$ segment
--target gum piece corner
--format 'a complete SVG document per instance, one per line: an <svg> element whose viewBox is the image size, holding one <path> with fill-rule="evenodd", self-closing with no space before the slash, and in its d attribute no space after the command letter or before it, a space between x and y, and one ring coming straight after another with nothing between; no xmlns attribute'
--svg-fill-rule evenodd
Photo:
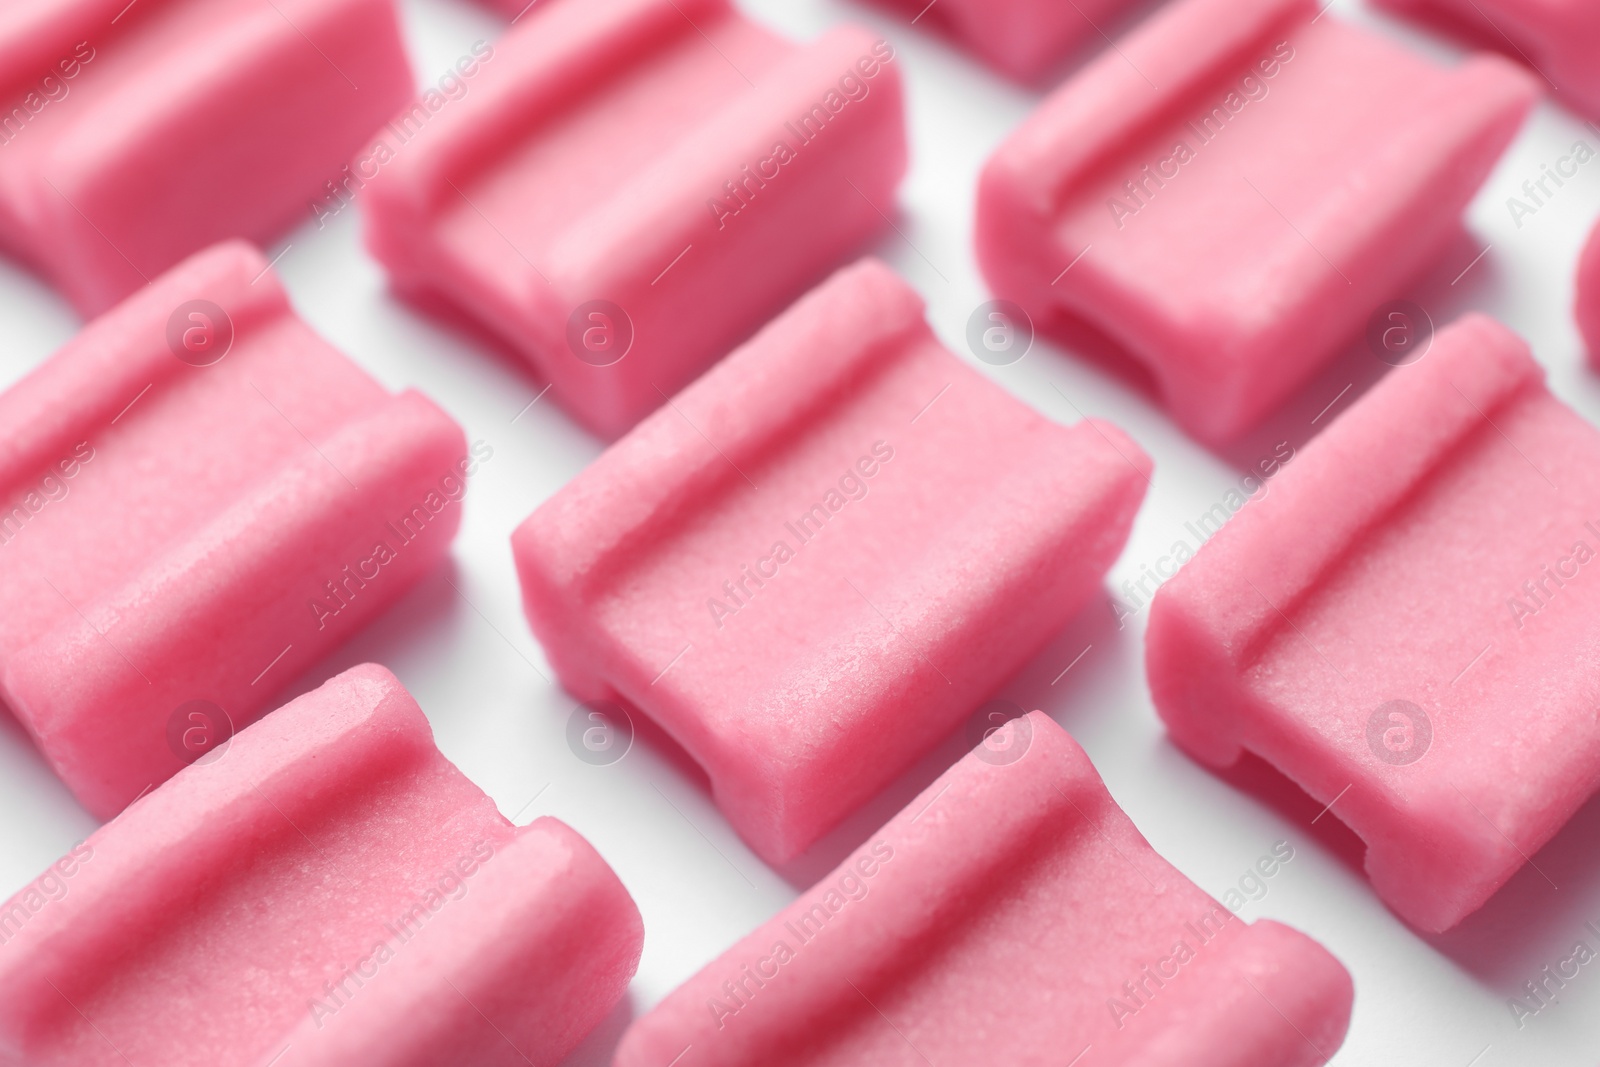
<svg viewBox="0 0 1600 1067"><path fill-rule="evenodd" d="M1588 353L1591 366L1600 367L1600 224L1590 235L1581 257L1576 286L1576 316Z"/></svg>
<svg viewBox="0 0 1600 1067"><path fill-rule="evenodd" d="M1547 82L1556 96L1590 118L1600 119L1600 71L1593 59L1600 51L1600 10L1585 0L1377 0L1380 5L1396 13L1442 29L1477 46L1494 50L1526 65Z"/></svg>
<svg viewBox="0 0 1600 1067"><path fill-rule="evenodd" d="M1049 0L944 0L931 6L924 0L878 0L879 5L903 13L917 22L937 26L997 70L1025 84L1038 82L1084 45L1103 40L1101 28L1110 25L1134 5L1127 0L1081 0L1065 5Z"/></svg>

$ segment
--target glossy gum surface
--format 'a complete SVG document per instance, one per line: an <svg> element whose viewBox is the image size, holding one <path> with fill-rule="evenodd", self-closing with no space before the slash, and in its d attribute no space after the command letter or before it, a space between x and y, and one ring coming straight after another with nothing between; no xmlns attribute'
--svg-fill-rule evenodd
<svg viewBox="0 0 1600 1067"><path fill-rule="evenodd" d="M552 818L517 829L437 749L422 711L388 670L368 664L346 672L240 733L220 755L186 769L90 837L56 873L42 904L23 893L0 909L0 1063L44 1067L96 1067L142 1063L206 1067L256 1067L267 1062L301 1067L556 1064L617 1002L637 964L643 934L637 909L608 866L580 836Z"/></svg>
<svg viewBox="0 0 1600 1067"><path fill-rule="evenodd" d="M219 240L243 237L264 243L313 216L309 207L350 156L412 93L411 76L390 0L112 0L29 0L0 10L0 246L45 274L86 315L96 315L186 257Z"/></svg>
<svg viewBox="0 0 1600 1067"><path fill-rule="evenodd" d="M1600 761L1596 681L1584 668L1600 650L1600 580L1590 573L1600 542L1600 433L1549 393L1525 343L1493 320L1475 314L1439 334L1422 361L1396 370L1303 450L1266 497L1247 505L1155 596L1147 639L1149 684L1175 741L1203 762L1225 768L1246 748L1280 769L1357 832L1367 844L1366 868L1379 896L1404 919L1429 932L1448 929L1480 906L1552 836L1593 792Z"/></svg>
<svg viewBox="0 0 1600 1067"><path fill-rule="evenodd" d="M1111 798L1082 749L1048 717L1038 712L1008 724L947 772L819 884L692 978L631 1028L616 1055L615 1067L738 1067L758 1063L772 1067L1005 1063L1017 1067L1307 1067L1327 1061L1343 1040L1354 996L1348 973L1321 945L1273 921L1244 924L1158 856Z"/></svg>
<svg viewBox="0 0 1600 1067"><path fill-rule="evenodd" d="M530 11L500 40L467 94L437 119L384 134L397 148L366 191L367 243L400 290L445 304L486 326L531 360L569 412L603 436L616 437L719 359L883 228L907 162L900 74L889 47L856 27L837 27L809 45L794 45L739 14L724 0L557 0ZM613 306L597 318L585 309L597 300Z"/></svg>
<svg viewBox="0 0 1600 1067"><path fill-rule="evenodd" d="M195 256L92 324L0 399L0 692L61 776L91 812L104 819L184 766L168 728L184 704L207 700L240 727L270 707L275 690L379 614L446 553L460 519L463 463L471 460L460 427L418 392L392 395L300 322L259 251L230 243ZM232 319L232 348L211 366L191 366L169 344L169 332L202 329L180 311L206 299Z"/></svg>
<svg viewBox="0 0 1600 1067"><path fill-rule="evenodd" d="M771 863L790 860L943 737L1084 605L1123 544L1147 484L1149 462L1137 446L1109 424L1086 422L1069 429L1043 419L954 358L930 333L920 298L883 265L870 259L837 274L627 436L531 516L512 537L528 616L566 688L584 700L619 698L663 725L708 770L718 803L750 845Z"/></svg>
<svg viewBox="0 0 1600 1067"><path fill-rule="evenodd" d="M980 263L995 294L1018 302L1045 331L1085 322L1149 368L1177 422L1203 442L1227 442L1256 423L1361 329L1376 307L1397 295L1427 267L1459 224L1461 212L1517 130L1536 93L1530 77L1498 56L1473 57L1454 70L1440 69L1379 37L1319 14L1312 0L1183 0L1162 10L1051 96L990 160L980 184L977 242Z"/></svg>

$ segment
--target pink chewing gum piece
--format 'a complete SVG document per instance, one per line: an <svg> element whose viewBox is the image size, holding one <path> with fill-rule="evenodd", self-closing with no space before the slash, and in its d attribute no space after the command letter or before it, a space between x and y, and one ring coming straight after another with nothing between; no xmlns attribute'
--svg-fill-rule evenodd
<svg viewBox="0 0 1600 1067"><path fill-rule="evenodd" d="M1155 701L1176 742L1206 764L1227 767L1247 748L1274 765L1350 826L1367 844L1366 869L1379 896L1405 920L1426 931L1444 931L1478 908L1553 835L1594 790L1600 762L1594 683L1581 666L1600 652L1600 569L1586 567L1600 544L1600 433L1549 393L1525 343L1493 320L1472 315L1439 334L1422 361L1393 372L1310 444L1265 497L1244 508L1155 596L1148 631L1148 672Z"/></svg>
<svg viewBox="0 0 1600 1067"><path fill-rule="evenodd" d="M1342 1043L1352 1010L1353 988L1347 971L1317 942L1272 921L1244 923L1159 857L1113 800L1081 747L1046 715L1034 711L993 733L811 890L681 986L628 1030L614 1067L693 1067L1005 1064L1009 1067L1307 1067L1325 1062Z"/></svg>
<svg viewBox="0 0 1600 1067"><path fill-rule="evenodd" d="M391 0L140 0L35 0L0 11L0 247L44 273L86 315L97 314L191 254L220 240L243 236L263 242L312 215L311 204L345 161L410 95L413 84Z"/></svg>
<svg viewBox="0 0 1600 1067"><path fill-rule="evenodd" d="M929 331L920 298L883 264L869 259L840 272L652 416L537 510L512 536L528 618L567 688L583 700L622 700L658 722L706 768L718 803L745 840L768 862L787 862L931 748L1083 607L1120 551L1147 485L1149 459L1113 425L1090 421L1068 429L1037 415L951 355Z"/></svg>
<svg viewBox="0 0 1600 1067"><path fill-rule="evenodd" d="M980 181L977 236L980 261L994 292L1017 302L1047 331L1087 324L1149 367L1176 421L1202 441L1221 443L1249 429L1353 337L1380 302L1391 298L1430 264L1459 225L1459 215L1520 125L1537 92L1529 76L1498 56L1475 57L1449 72L1374 35L1322 15L1315 0L1182 0L1157 15L1056 92L993 156Z"/></svg>
<svg viewBox="0 0 1600 1067"><path fill-rule="evenodd" d="M1590 117L1600 117L1600 15L1600 9L1590 0L1377 0L1381 5L1399 13L1458 32L1474 43L1524 61L1549 82L1559 96Z"/></svg>
<svg viewBox="0 0 1600 1067"><path fill-rule="evenodd" d="M1587 346L1591 364L1600 368L1600 225L1590 235L1581 257L1577 280L1577 296L1576 317Z"/></svg>
<svg viewBox="0 0 1600 1067"><path fill-rule="evenodd" d="M532 9L494 47L468 92L436 118L401 116L356 164L358 176L377 176L366 195L368 245L400 290L465 312L527 356L576 418L608 438L620 434L743 340L882 228L907 161L901 83L892 48L856 27L838 27L810 45L795 46L738 14L726 0L559 0Z"/></svg>
<svg viewBox="0 0 1600 1067"><path fill-rule="evenodd" d="M1097 25L1116 18L1136 5L1136 0L1079 0L1064 4L1057 0L942 0L930 5L927 0L876 0L880 5L903 11L923 23L935 25L963 43L990 65L1019 80L1032 81L1045 75L1073 51L1085 44L1104 40Z"/></svg>
<svg viewBox="0 0 1600 1067"><path fill-rule="evenodd" d="M446 554L458 523L465 474L476 468L458 425L414 390L394 396L302 324L259 251L235 242L198 254L96 321L0 398L0 694L35 738L51 765L90 811L104 819L270 707L275 691L378 615Z"/></svg>
<svg viewBox="0 0 1600 1067"><path fill-rule="evenodd" d="M418 704L385 668L368 664L345 672L238 734L226 748L185 770L119 815L0 911L0 1063L41 1067L126 1067L128 1063L210 1067L303 1067L557 1064L615 1006L636 968L644 935L638 910L612 870L581 836L550 817L518 829L438 750Z"/></svg>

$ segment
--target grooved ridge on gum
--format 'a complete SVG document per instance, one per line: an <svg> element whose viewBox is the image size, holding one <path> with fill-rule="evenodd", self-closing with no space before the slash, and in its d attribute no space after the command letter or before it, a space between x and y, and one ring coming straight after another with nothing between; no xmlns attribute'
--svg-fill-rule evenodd
<svg viewBox="0 0 1600 1067"><path fill-rule="evenodd" d="M301 323L259 251L238 242L215 247L188 260L100 318L0 398L0 693L81 803L106 818L269 708L280 688L387 608L446 553L460 520L460 498L484 448L470 452L458 425L413 389L394 396Z"/></svg>
<svg viewBox="0 0 1600 1067"><path fill-rule="evenodd" d="M391 673L370 663L345 672L241 732L227 749L185 770L119 815L0 911L0 1063L33 1067L262 1067L435 1067L445 1063L495 1067L557 1064L617 1003L637 967L643 935L639 913L615 874L584 838L551 817L517 828L436 747L423 712Z"/></svg>
<svg viewBox="0 0 1600 1067"><path fill-rule="evenodd" d="M841 25L806 46L790 43L737 13L726 0L558 0L535 6L499 41L468 92L375 165L366 203L368 245L400 290L484 325L529 359L570 413L605 437L620 435L850 256L885 225L906 160L901 78L892 47L858 28Z"/></svg>
<svg viewBox="0 0 1600 1067"><path fill-rule="evenodd" d="M1351 1015L1351 976L1323 947L1275 921L1243 922L1158 856L1112 799L1081 747L1047 716L1035 712L1008 723L937 780L831 874L680 987L627 1031L615 1067L746 1067L828 1067L1005 1064L1009 1067L1306 1067L1325 1063L1340 1047Z"/></svg>
<svg viewBox="0 0 1600 1067"><path fill-rule="evenodd" d="M622 700L657 721L708 771L717 802L744 839L769 863L793 858L947 735L1087 603L1125 542L1151 467L1145 455L1115 427L1092 420L1067 428L1041 417L944 350L924 320L922 300L885 266L870 259L841 271L649 418L537 510L512 536L527 614L564 685L583 701Z"/></svg>
<svg viewBox="0 0 1600 1067"><path fill-rule="evenodd" d="M1267 496L1246 506L1156 595L1146 645L1154 699L1176 742L1203 762L1224 768L1247 749L1280 769L1362 837L1367 846L1365 867L1379 896L1403 918L1426 931L1443 931L1477 909L1551 838L1595 789L1600 763L1593 662L1600 643L1600 433L1549 393L1525 343L1492 319L1473 314L1441 333L1421 361L1394 371L1308 445Z"/></svg>
<svg viewBox="0 0 1600 1067"><path fill-rule="evenodd" d="M1203 442L1225 442L1257 423L1364 327L1375 308L1398 295L1433 263L1459 225L1460 214L1519 127L1537 92L1527 73L1498 56L1477 56L1447 71L1363 30L1345 25L1310 0L1182 0L1164 9L1052 95L992 157L980 182L977 241L981 265L996 295L1016 301L1046 330L1069 333L1087 324L1149 370L1177 422Z"/></svg>

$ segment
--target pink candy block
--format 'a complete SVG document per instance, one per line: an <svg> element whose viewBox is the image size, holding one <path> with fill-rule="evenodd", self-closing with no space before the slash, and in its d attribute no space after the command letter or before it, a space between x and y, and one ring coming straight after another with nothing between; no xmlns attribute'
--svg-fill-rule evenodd
<svg viewBox="0 0 1600 1067"><path fill-rule="evenodd" d="M201 1067L303 1067L557 1064L618 1002L639 961L643 926L633 902L604 860L576 832L550 818L516 829L436 748L427 721L413 699L386 669L368 664L346 672L241 733L219 754L186 769L115 819L0 911L0 1064L34 1067L126 1067L130 1063Z"/></svg>
<svg viewBox="0 0 1600 1067"><path fill-rule="evenodd" d="M930 333L920 298L881 263L869 260L842 271L638 427L534 513L512 537L529 620L568 689L584 700L618 699L647 713L707 769L718 804L752 847L771 863L790 860L919 757L1030 657L1088 600L1123 545L1147 483L1150 461L1118 429L1093 421L1067 429L1042 418L951 356Z"/></svg>
<svg viewBox="0 0 1600 1067"><path fill-rule="evenodd" d="M312 215L310 205L345 160L410 95L412 82L391 0L181 0L31 0L0 11L0 246L44 272L86 316L99 313L195 251L239 235L263 242Z"/></svg>
<svg viewBox="0 0 1600 1067"><path fill-rule="evenodd" d="M1038 79L1082 45L1104 41L1100 27L1113 22L1136 0L1076 0L1067 4L1057 0L942 0L930 5L927 0L878 0L879 4L901 10L922 24L937 26L963 42L987 62L1011 76L1024 80Z"/></svg>
<svg viewBox="0 0 1600 1067"><path fill-rule="evenodd" d="M1160 13L1058 91L997 152L982 175L977 250L994 291L1021 304L1046 330L1086 322L1150 368L1176 420L1202 441L1224 442L1254 425L1358 332L1376 308L1429 266L1459 224L1459 215L1518 128L1536 93L1530 77L1498 56L1474 57L1453 72L1439 69L1382 39L1320 14L1314 0L1183 0Z"/></svg>
<svg viewBox="0 0 1600 1067"><path fill-rule="evenodd" d="M400 289L465 311L528 357L574 415L606 437L621 433L721 357L883 227L906 162L901 82L892 47L859 29L843 26L800 48L737 14L726 0L555 0L533 8L497 43L465 95L437 115L397 119L375 149L356 163L358 177L377 177L366 196L368 245Z"/></svg>
<svg viewBox="0 0 1600 1067"><path fill-rule="evenodd" d="M1550 838L1595 789L1600 770L1600 736L1589 664L1600 649L1600 510L1600 433L1549 394L1525 344L1493 320L1472 315L1439 335L1425 359L1392 373L1308 446L1266 496L1243 509L1154 599L1148 635L1148 671L1155 700L1176 741L1204 763L1227 767L1247 748L1281 769L1367 842L1366 868L1380 897L1405 919L1428 932L1447 929L1480 906Z"/></svg>
<svg viewBox="0 0 1600 1067"><path fill-rule="evenodd" d="M941 777L833 873L670 995L625 1034L615 1067L693 1067L1005 1064L1009 1067L1060 1067L1065 1064L1143 1067L1306 1067L1323 1064L1343 1042L1354 993L1346 970L1321 945L1273 921L1245 924L1157 855L1109 795L1083 750L1046 715L1036 712L1007 724Z"/></svg>
<svg viewBox="0 0 1600 1067"><path fill-rule="evenodd" d="M1576 316L1587 345L1591 363L1600 367L1600 225L1590 235L1581 258L1577 281L1577 297Z"/></svg>
<svg viewBox="0 0 1600 1067"><path fill-rule="evenodd" d="M1527 62L1571 105L1590 116L1600 117L1600 8L1591 0L1378 0L1394 11L1455 29L1476 42Z"/></svg>
<svg viewBox="0 0 1600 1067"><path fill-rule="evenodd" d="M459 521L464 479L478 461L453 421L414 390L394 396L301 324L259 252L243 244L227 244L194 257L98 320L0 399L0 693L83 804L104 819L171 774L268 708L275 691L382 612L446 553Z"/></svg>

